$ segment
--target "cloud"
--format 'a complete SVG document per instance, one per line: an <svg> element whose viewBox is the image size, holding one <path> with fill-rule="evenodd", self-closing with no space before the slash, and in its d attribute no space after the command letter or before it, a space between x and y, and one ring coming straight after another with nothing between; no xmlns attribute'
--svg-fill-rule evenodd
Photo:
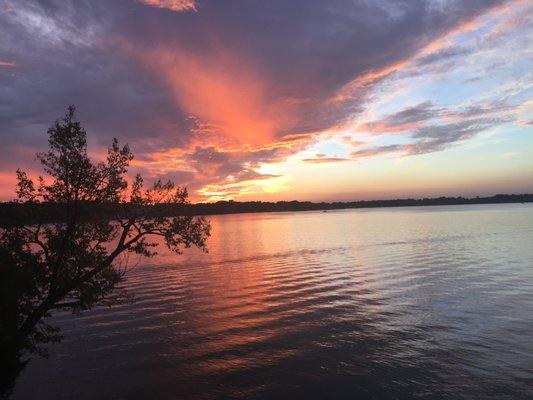
<svg viewBox="0 0 533 400"><path fill-rule="evenodd" d="M177 106L186 113L208 123L212 130L235 141L252 145L261 145L269 142L291 122L291 106L268 99L267 84L263 78L247 65L243 58L224 49L217 50L208 55L200 56L191 55L179 48L161 48L154 50L148 49L141 54L141 62L165 81Z"/></svg>
<svg viewBox="0 0 533 400"><path fill-rule="evenodd" d="M411 147L411 145L394 144L394 145L379 146L365 149L358 150L351 153L350 156L354 160L362 158L377 156L384 154L402 152L407 153Z"/></svg>
<svg viewBox="0 0 533 400"><path fill-rule="evenodd" d="M0 67L15 67L16 65L16 64L12 62L4 61L0 60Z"/></svg>
<svg viewBox="0 0 533 400"><path fill-rule="evenodd" d="M10 11L0 15L0 19L4 25L2 32L3 41L2 50L14 51L23 55L32 56L16 46L22 42L27 45L25 51L31 51L33 47L63 48L67 46L86 47L96 44L100 39L101 25L92 23L96 8L84 2L71 3L67 2L37 2L25 0L19 0L15 2L7 1Z"/></svg>
<svg viewBox="0 0 533 400"><path fill-rule="evenodd" d="M469 139L478 133L508 121L502 118L481 118L477 119L469 120L443 125L430 126L422 127L416 130L412 137L418 141L410 152L410 154L417 154L441 150L450 144Z"/></svg>
<svg viewBox="0 0 533 400"><path fill-rule="evenodd" d="M249 181L235 182L228 181L214 185L207 185L201 188L198 192L204 200L211 201L225 200L230 199L253 195L263 195L266 193L279 193L290 189L292 187L288 184L293 178L289 176L281 176L262 179L254 179Z"/></svg>
<svg viewBox="0 0 533 400"><path fill-rule="evenodd" d="M430 101L423 102L392 114L386 115L381 117L358 125L357 130L361 132L366 132L372 135L380 135L388 133L397 133L408 132L425 126L431 123L441 121L461 121L482 116L498 115L502 116L506 116L518 109L520 106L508 104L500 100L484 102L476 104L464 105L453 108L447 107L437 107Z"/></svg>
<svg viewBox="0 0 533 400"><path fill-rule="evenodd" d="M316 154L316 158L306 158L301 160L304 162L314 164L320 164L335 163L339 162L350 161L350 159L349 158L339 157L329 157L323 154Z"/></svg>
<svg viewBox="0 0 533 400"><path fill-rule="evenodd" d="M414 141L404 144L395 144L368 148L355 151L350 154L352 159L357 159L391 153L397 153L401 156L408 156L424 154L441 151L455 144L472 138L479 133L509 121L508 119L500 118L480 118L440 125L432 125L421 127L415 130L410 136Z"/></svg>
<svg viewBox="0 0 533 400"><path fill-rule="evenodd" d="M258 171L262 163L269 163L282 161L290 154L296 152L296 148L302 149L310 144L300 141L281 141L276 144L270 144L265 148L252 149L244 147L218 147L198 141L196 145L187 149L179 148L160 151L145 155L142 160L134 160L135 168L149 172L155 176L162 171L171 178L174 170L182 177L187 173L187 181L180 181L194 191L198 191L201 196L207 195L212 196L218 189L231 187L233 192L236 187L240 187L239 193L244 193L245 186L264 187L269 186L271 189L276 186L269 185L269 182L278 182L282 177L276 174L262 173Z"/></svg>
<svg viewBox="0 0 533 400"><path fill-rule="evenodd" d="M197 9L196 0L135 0L140 3L157 8L166 9L178 12L189 11L196 11Z"/></svg>
<svg viewBox="0 0 533 400"><path fill-rule="evenodd" d="M447 47L428 54L424 54L416 59L416 67L425 67L430 64L449 60L460 56L464 56L472 53L473 50L471 49L460 47Z"/></svg>
<svg viewBox="0 0 533 400"><path fill-rule="evenodd" d="M432 119L438 116L441 110L434 108L433 104L429 101L427 101L405 109L396 113L384 116L380 119L364 123L359 125L358 130L363 131L367 131L373 134L389 133L406 131L415 127L421 123Z"/></svg>
<svg viewBox="0 0 533 400"><path fill-rule="evenodd" d="M122 142L129 142L136 155L134 169L154 176L158 173L181 180L200 192L205 187L224 187L230 193L243 192L234 185L263 185L283 178L258 172L263 164L279 162L311 146L327 131L333 131L361 115L378 84L403 70L418 57L418 64L437 64L442 60L461 57L460 51L436 46L430 51L422 51L451 32L463 29L475 18L491 10L502 2L481 0L443 3L437 8L434 1L328 2L313 0L242 2L230 7L227 2L203 0L200 7L195 1L144 0L139 3L179 12L156 12L129 1L88 1L67 2L56 0L41 2L22 0L10 3L11 11L0 14L0 51L3 58L17 62L16 76L0 73L0 97L6 100L0 108L1 157L7 157L7 145L22 145L33 152L46 146L45 129L71 103L78 105L79 117L89 132L91 146L101 149L116 135ZM432 103L423 102L386 119L366 121L376 132L414 130L428 124L451 122L453 116ZM340 162L340 157L323 157L321 162ZM287 187L285 182L269 189ZM24 164L32 159L17 160Z"/></svg>

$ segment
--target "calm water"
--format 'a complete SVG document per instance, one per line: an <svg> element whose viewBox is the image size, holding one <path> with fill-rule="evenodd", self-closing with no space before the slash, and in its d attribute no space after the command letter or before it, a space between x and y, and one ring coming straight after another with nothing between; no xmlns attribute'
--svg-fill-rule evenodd
<svg viewBox="0 0 533 400"><path fill-rule="evenodd" d="M156 259L133 261L127 285L137 298L135 303L109 309L100 309L75 317L66 313L55 316L66 338L53 348L51 359L35 359L20 377L13 399L223 399L282 398L293 399L354 398L533 399L533 205L508 205L461 206L237 215L211 217L213 232L208 255L192 251L178 257L165 253Z"/></svg>

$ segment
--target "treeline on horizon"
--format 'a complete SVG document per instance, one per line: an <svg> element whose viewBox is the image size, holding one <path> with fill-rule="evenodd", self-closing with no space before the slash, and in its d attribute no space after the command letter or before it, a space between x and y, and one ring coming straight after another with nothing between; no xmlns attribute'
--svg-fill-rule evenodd
<svg viewBox="0 0 533 400"><path fill-rule="evenodd" d="M447 197L412 199L366 200L347 202L280 201L276 202L251 201L241 202L232 200L209 203L197 203L185 205L163 204L150 207L154 214L170 216L177 215L209 215L224 214L270 212L305 211L333 210L359 208L400 207L450 205L517 203L533 202L533 194L499 194L494 196L469 198L461 197ZM55 203L21 203L13 201L0 203L0 226L6 224L33 223L31 215L37 215L41 217L39 222L49 222L61 220L64 214L62 205ZM112 218L116 207L129 207L129 203L121 204L95 204L85 203L84 208L84 214L93 218L98 216ZM41 219L44 214L44 221Z"/></svg>

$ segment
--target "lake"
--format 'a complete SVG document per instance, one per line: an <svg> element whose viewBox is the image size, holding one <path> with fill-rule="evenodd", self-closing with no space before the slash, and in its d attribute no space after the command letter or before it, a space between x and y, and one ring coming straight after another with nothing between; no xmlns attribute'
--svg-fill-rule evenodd
<svg viewBox="0 0 533 400"><path fill-rule="evenodd" d="M53 317L66 336L61 344L52 347L50 359L35 358L23 372L15 388L13 399L326 399L533 399L533 204L511 204L368 209L313 212L246 214L209 217L213 232L207 255L191 249L180 256L163 251L156 259L139 259L132 256L126 285L137 301L111 308L100 308L75 316L62 312Z"/></svg>

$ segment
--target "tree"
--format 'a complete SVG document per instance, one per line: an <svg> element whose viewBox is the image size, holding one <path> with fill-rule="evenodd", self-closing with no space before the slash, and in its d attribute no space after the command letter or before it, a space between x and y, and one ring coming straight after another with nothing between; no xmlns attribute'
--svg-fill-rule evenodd
<svg viewBox="0 0 533 400"><path fill-rule="evenodd" d="M116 286L123 280L126 267L122 255L133 252L148 257L156 255L157 238L162 239L168 248L177 253L193 245L206 251L206 241L210 233L210 225L204 218L185 215L168 216L170 206L173 211L188 204L187 189L158 181L146 190L140 175L136 176L130 188L126 179L127 168L133 157L127 144L121 148L115 138L108 150L106 162L95 163L88 158L86 132L75 118L75 108L70 106L65 117L55 122L48 132L49 151L36 154L46 175L34 182L22 170L17 170L17 202L22 203L24 216L14 215L8 220L0 221L0 351L3 367L9 366L16 376L26 363L20 359L25 354L35 352L45 354L42 344L61 340L60 332L45 321L53 309L65 309L78 312L103 303L109 304L123 300L127 296Z"/></svg>

